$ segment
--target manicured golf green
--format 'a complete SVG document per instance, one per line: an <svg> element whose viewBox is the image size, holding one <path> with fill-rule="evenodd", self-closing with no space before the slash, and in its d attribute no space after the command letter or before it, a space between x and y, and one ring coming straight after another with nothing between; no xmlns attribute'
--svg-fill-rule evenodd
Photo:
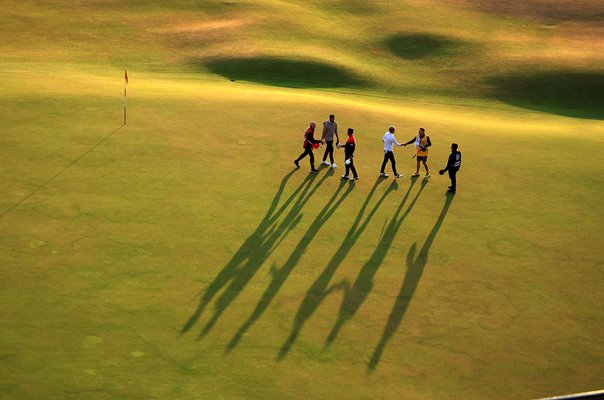
<svg viewBox="0 0 604 400"><path fill-rule="evenodd" d="M0 399L530 399L604 388L604 249L604 166L602 4L593 0L574 7L564 0L512 2L497 6L485 1L251 1L47 2L34 0L4 4L0 28L0 275ZM361 179L353 183L339 179L344 170L343 150L336 151L336 170L322 166L318 175L309 175L308 158L296 170L292 162L302 151L303 133L311 119L320 124L335 113L342 139L347 127L354 127L358 146L354 159ZM378 178L383 152L381 136L393 124L398 142L409 141L422 126L430 137L430 181L409 178L415 170L412 146L394 149L402 179ZM445 194L449 179L436 173L445 164L453 141L464 155L455 196ZM123 126L123 68L128 68L128 124ZM324 152L322 147L314 152L318 165Z"/></svg>

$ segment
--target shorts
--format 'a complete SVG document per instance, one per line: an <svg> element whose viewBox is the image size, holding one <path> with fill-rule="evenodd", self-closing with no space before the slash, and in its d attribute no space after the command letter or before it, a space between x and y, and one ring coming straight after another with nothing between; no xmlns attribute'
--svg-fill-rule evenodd
<svg viewBox="0 0 604 400"><path fill-rule="evenodd" d="M428 156L419 156L418 154L417 159L418 162L427 161Z"/></svg>

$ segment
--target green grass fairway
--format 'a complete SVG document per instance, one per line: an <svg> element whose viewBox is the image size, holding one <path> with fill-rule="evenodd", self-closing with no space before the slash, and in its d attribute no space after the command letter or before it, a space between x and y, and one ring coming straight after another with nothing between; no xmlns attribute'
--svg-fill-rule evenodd
<svg viewBox="0 0 604 400"><path fill-rule="evenodd" d="M4 4L0 23L0 317L0 399L530 399L604 388L604 248L604 151L602 3L588 0L577 6L562 0L511 1L499 6L483 0L309 1L89 1L57 2L30 0ZM354 183L342 181L343 151L336 150L337 169L320 168L320 174L310 176L307 158L296 171L292 162L302 151L303 132L311 119L320 124L334 112L342 138L347 127L354 127L358 144L355 161L361 179ZM381 138L389 125L397 125L397 140L408 142L422 125L431 138L429 183L408 178L415 168L411 147L395 149L400 180L377 178L383 155ZM445 165L451 142L458 142L464 157L456 196L444 195L449 181L436 172ZM128 69L128 126L122 126L123 68ZM315 150L318 165L324 149Z"/></svg>

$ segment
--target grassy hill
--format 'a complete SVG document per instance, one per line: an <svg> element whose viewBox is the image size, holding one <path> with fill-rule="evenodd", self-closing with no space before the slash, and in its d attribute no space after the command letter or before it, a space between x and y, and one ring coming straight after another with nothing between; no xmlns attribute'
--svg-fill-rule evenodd
<svg viewBox="0 0 604 400"><path fill-rule="evenodd" d="M29 1L6 4L0 17L0 115L2 119L0 180L0 398L418 398L533 398L602 388L604 352L601 345L604 253L599 247L603 216L602 31L600 2L530 1L499 4L483 1L270 1L80 2L65 3ZM344 155L336 151L338 168L309 177L307 159L294 171L292 161L301 151L301 136L310 119L321 122L334 112L341 130L354 126L358 143L356 162L361 179L354 184L340 181ZM394 123L399 141L409 140L422 125L435 143L430 152L430 183L408 179L415 167L411 149L396 149L400 180L379 180L382 133ZM459 143L464 157L457 196L444 196L448 180L435 174L444 165L452 141ZM129 68L128 125L121 128L123 68Z"/></svg>

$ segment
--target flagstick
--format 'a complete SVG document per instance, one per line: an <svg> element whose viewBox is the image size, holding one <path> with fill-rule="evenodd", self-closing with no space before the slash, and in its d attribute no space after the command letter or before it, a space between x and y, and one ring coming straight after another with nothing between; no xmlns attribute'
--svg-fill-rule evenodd
<svg viewBox="0 0 604 400"><path fill-rule="evenodd" d="M124 87L124 125L127 125L127 112L126 95L126 82L125 80Z"/></svg>

